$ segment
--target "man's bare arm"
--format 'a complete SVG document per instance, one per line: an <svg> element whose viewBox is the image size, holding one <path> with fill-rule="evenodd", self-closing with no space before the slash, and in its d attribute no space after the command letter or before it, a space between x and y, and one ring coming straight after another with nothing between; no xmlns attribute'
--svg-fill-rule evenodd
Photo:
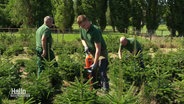
<svg viewBox="0 0 184 104"><path fill-rule="evenodd" d="M121 48L119 48L118 53L119 59L123 58L122 57L122 53Z"/></svg>
<svg viewBox="0 0 184 104"><path fill-rule="evenodd" d="M81 40L82 43L84 47L87 47L87 45L85 41L83 40Z"/></svg>
<svg viewBox="0 0 184 104"><path fill-rule="evenodd" d="M46 55L46 37L47 36L43 35L41 40L42 44L42 50L43 48L42 55L40 56L45 57Z"/></svg>
<svg viewBox="0 0 184 104"><path fill-rule="evenodd" d="M95 43L96 52L95 53L94 64L97 64L98 60L100 56L101 50L101 43Z"/></svg>

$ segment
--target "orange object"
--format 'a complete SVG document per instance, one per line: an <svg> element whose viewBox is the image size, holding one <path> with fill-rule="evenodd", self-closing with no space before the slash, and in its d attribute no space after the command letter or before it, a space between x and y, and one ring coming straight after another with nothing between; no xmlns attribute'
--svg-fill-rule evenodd
<svg viewBox="0 0 184 104"><path fill-rule="evenodd" d="M90 67L93 63L93 59L92 55L88 53L86 56L85 61L85 67L83 68L87 69L90 69Z"/></svg>
<svg viewBox="0 0 184 104"><path fill-rule="evenodd" d="M91 67L90 67L93 63L93 58L91 54L89 53L86 54L85 63L85 67L83 67L87 70L89 71L87 72L91 71ZM88 73L88 79L91 79L92 78L92 73L90 73L92 72ZM93 85L93 81L91 80L90 83L91 87L90 85L90 90L94 89L93 88L92 83Z"/></svg>

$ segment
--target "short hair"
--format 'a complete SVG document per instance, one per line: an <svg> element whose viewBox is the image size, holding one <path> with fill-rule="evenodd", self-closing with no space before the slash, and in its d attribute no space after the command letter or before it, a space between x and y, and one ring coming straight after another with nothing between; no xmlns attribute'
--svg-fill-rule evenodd
<svg viewBox="0 0 184 104"><path fill-rule="evenodd" d="M121 43L125 41L127 39L125 37L121 37L120 40Z"/></svg>
<svg viewBox="0 0 184 104"><path fill-rule="evenodd" d="M44 18L44 22L45 24L48 20L52 20L53 22L53 18L51 16L47 16L45 17Z"/></svg>
<svg viewBox="0 0 184 104"><path fill-rule="evenodd" d="M85 21L88 20L86 16L87 15L79 15L77 18L77 23L80 24Z"/></svg>

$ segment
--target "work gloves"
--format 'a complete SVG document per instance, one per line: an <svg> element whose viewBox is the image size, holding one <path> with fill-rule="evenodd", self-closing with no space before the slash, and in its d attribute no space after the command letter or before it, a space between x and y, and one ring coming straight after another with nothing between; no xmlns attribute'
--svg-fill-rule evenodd
<svg viewBox="0 0 184 104"><path fill-rule="evenodd" d="M84 47L84 52L87 53L89 52L89 48L87 47L88 46Z"/></svg>
<svg viewBox="0 0 184 104"><path fill-rule="evenodd" d="M97 64L93 63L90 67L91 70L88 70L88 72L92 72L96 67L97 69ZM88 54L89 50L90 49L86 46L85 48L84 46L84 52Z"/></svg>
<svg viewBox="0 0 184 104"><path fill-rule="evenodd" d="M94 64L94 63L89 67L92 69L87 71L91 73L94 69L98 68L97 67L97 64Z"/></svg>

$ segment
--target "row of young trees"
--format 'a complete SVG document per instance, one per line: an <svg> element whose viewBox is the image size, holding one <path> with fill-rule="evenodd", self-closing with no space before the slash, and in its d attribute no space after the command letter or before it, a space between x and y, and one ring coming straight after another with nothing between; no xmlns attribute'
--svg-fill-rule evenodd
<svg viewBox="0 0 184 104"><path fill-rule="evenodd" d="M161 22L165 22L171 32L173 36L176 36L176 32L178 32L180 37L184 35L184 20L183 15L184 9L183 7L184 1L180 0L46 0L42 1L38 0L0 0L0 27L11 27L15 26L30 27L35 27L40 26L43 22L43 16L50 15L54 17L55 23L58 28L64 32L67 29L72 29L72 26L75 21L75 17L80 14L86 14L93 23L99 25L102 31L104 30L107 24L112 26L114 31L116 29L120 32L126 32L125 28L128 28L128 26L132 26L136 28L136 30L140 30L145 24L149 33L154 33L157 28Z"/></svg>

